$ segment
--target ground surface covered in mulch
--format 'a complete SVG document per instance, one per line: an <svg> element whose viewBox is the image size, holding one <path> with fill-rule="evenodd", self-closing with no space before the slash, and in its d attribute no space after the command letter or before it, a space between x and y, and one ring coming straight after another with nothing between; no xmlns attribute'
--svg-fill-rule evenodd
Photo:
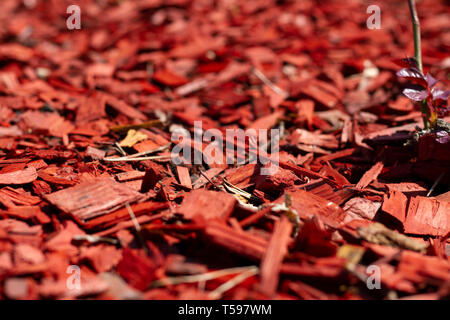
<svg viewBox="0 0 450 320"><path fill-rule="evenodd" d="M345 299L448 298L450 294L449 234L450 230L450 146L428 136L412 140L417 126L423 126L419 109L400 93L405 84L394 75L399 68L391 60L415 54L407 1L361 1L189 0L84 1L2 0L0 14L0 251L0 297L6 299L70 299L75 298L128 299ZM445 1L423 0L417 5L422 29L424 67L448 89L450 24ZM227 148L223 152L240 163L225 164L212 160L208 140L195 140L195 121L201 121L202 130L211 129L278 129L280 133L279 152L260 157L257 163L241 158L250 155L252 139L227 141L245 150L239 153ZM74 3L81 7L81 30L66 29L66 7ZM381 6L381 30L371 30L365 27L370 3ZM170 157L176 145L191 151L191 158L178 165ZM263 171L275 163L263 161L277 159L278 170L266 176ZM173 140L185 128L191 138ZM274 138L266 143L268 150L277 144Z"/></svg>

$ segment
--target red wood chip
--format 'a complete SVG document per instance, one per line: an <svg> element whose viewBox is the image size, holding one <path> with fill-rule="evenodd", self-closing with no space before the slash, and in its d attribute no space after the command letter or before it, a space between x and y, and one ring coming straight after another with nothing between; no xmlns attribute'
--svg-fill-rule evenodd
<svg viewBox="0 0 450 320"><path fill-rule="evenodd" d="M256 260L260 260L263 256L268 245L268 241L264 238L250 233L237 230L228 226L222 222L212 220L207 225L204 230L205 235L214 243L225 248L230 251L243 256Z"/></svg>
<svg viewBox="0 0 450 320"><path fill-rule="evenodd" d="M122 252L113 246L98 245L93 247L83 248L80 253L80 259L87 259L94 268L98 273L109 271L110 269L118 264L122 257Z"/></svg>
<svg viewBox="0 0 450 320"><path fill-rule="evenodd" d="M364 189L366 187L372 182L377 179L378 175L380 174L384 167L383 163L381 162L377 162L372 168L365 173L358 183L357 182L356 188L360 189Z"/></svg>
<svg viewBox="0 0 450 320"><path fill-rule="evenodd" d="M38 175L35 168L33 167L29 167L22 170L6 173L0 174L0 185L2 184L6 185L10 184L13 185L26 184L32 182L37 179Z"/></svg>
<svg viewBox="0 0 450 320"><path fill-rule="evenodd" d="M25 299L29 297L30 289L30 283L29 279L19 278L10 278L5 281L4 287L5 293L5 295L10 299L15 299L19 300L21 299Z"/></svg>
<svg viewBox="0 0 450 320"><path fill-rule="evenodd" d="M178 177L180 184L189 189L192 189L192 184L189 172L189 170L187 167L177 166L177 171Z"/></svg>
<svg viewBox="0 0 450 320"><path fill-rule="evenodd" d="M219 192L197 189L187 194L181 205L176 211L180 213L187 219L206 219L206 220L218 218L225 220L230 216L234 209L237 201L232 195L223 192ZM210 200L214 198L214 202Z"/></svg>
<svg viewBox="0 0 450 320"><path fill-rule="evenodd" d="M422 186L417 184L418 183L395 183L397 184L389 183L391 184L386 184L386 188L387 187L389 191L397 191L405 193L403 194L414 195L426 195L427 191L427 189Z"/></svg>
<svg viewBox="0 0 450 320"><path fill-rule="evenodd" d="M36 206L11 206L7 211L3 212L5 214L11 217L14 217L19 219L24 220L36 221L41 224L46 224L50 222L51 222L50 218L42 211L40 207Z"/></svg>
<svg viewBox="0 0 450 320"><path fill-rule="evenodd" d="M162 179L162 175L160 174L155 166L151 166L151 167L147 169L143 177L141 187L141 192L147 192L150 190L154 189L154 188L158 182Z"/></svg>
<svg viewBox="0 0 450 320"><path fill-rule="evenodd" d="M165 70L161 70L153 74L153 79L156 81L166 85L169 86L175 87L180 86L187 83L188 79L184 77L175 74L169 71Z"/></svg>
<svg viewBox="0 0 450 320"><path fill-rule="evenodd" d="M149 286L151 282L155 277L155 270L157 266L155 264L149 257L138 251L125 248L122 254L122 258L118 264L117 269L120 276L130 285L135 288L139 290L146 290Z"/></svg>
<svg viewBox="0 0 450 320"><path fill-rule="evenodd" d="M86 154L92 158L92 159L97 160L102 160L105 156L105 152L101 150L94 148L90 146L89 145L86 151Z"/></svg>
<svg viewBox="0 0 450 320"><path fill-rule="evenodd" d="M377 212L381 205L380 203L376 203L367 199L361 198L353 198L346 203L343 209L345 210L348 216L346 220L351 220L360 218L372 220L375 216ZM383 206L384 204L387 202L383 202Z"/></svg>
<svg viewBox="0 0 450 320"><path fill-rule="evenodd" d="M405 219L407 211L407 204L408 200L406 196L402 192L396 191L390 191L389 194L384 195L382 210L387 213L396 218L401 222L405 222Z"/></svg>
<svg viewBox="0 0 450 320"><path fill-rule="evenodd" d="M404 225L405 233L440 236L446 236L450 231L450 202L444 201L440 201L435 199L422 197L418 196L411 199L409 204L408 211Z"/></svg>
<svg viewBox="0 0 450 320"><path fill-rule="evenodd" d="M311 193L303 190L299 190L292 192L287 192L291 198L291 206L297 213L302 219L308 219L317 216L321 218L328 224L333 227L340 225L344 221L345 217L345 213L342 208L330 201L322 198ZM285 197L283 195L275 202L280 203L284 202Z"/></svg>
<svg viewBox="0 0 450 320"><path fill-rule="evenodd" d="M132 107L125 102L111 95L107 95L106 98L106 103L112 107L117 111L127 116L132 119L141 120L146 120L147 118L145 115L138 110Z"/></svg>
<svg viewBox="0 0 450 320"><path fill-rule="evenodd" d="M305 130L300 129L296 129L290 137L291 143L296 144L300 143L310 145L322 146L328 148L334 149L338 147L338 140L332 135L321 135L312 133Z"/></svg>
<svg viewBox="0 0 450 320"><path fill-rule="evenodd" d="M278 276L282 261L287 251L287 247L292 229L292 225L288 218L283 215L280 220L275 223L274 230L267 249L261 263L261 279L260 288L263 293L270 297L276 292L278 283L279 276Z"/></svg>
<svg viewBox="0 0 450 320"><path fill-rule="evenodd" d="M450 191L447 192L443 194L441 194L435 197L437 200L450 202Z"/></svg>
<svg viewBox="0 0 450 320"><path fill-rule="evenodd" d="M258 175L255 181L257 189L268 192L276 190L280 191L295 184L299 184L301 181L295 174L290 171L279 168L275 174L269 175Z"/></svg>
<svg viewBox="0 0 450 320"><path fill-rule="evenodd" d="M47 200L65 212L69 213L81 221L85 221L112 211L121 207L127 202L130 203L143 199L143 195L135 191L108 178L99 178L92 181L78 184L77 186L65 189L45 196Z"/></svg>

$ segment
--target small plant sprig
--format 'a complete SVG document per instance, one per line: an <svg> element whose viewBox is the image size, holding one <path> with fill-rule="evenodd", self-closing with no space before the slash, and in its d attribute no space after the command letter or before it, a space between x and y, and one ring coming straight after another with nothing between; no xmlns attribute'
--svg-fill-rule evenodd
<svg viewBox="0 0 450 320"><path fill-rule="evenodd" d="M425 129L436 129L438 121L438 116L444 116L450 109L446 104L450 91L438 89L435 86L438 81L428 73L424 76L422 65L421 46L420 25L415 5L415 0L408 0L414 36L414 40L415 58L409 58L393 61L404 68L397 72L397 77L405 78L411 81L411 84L403 90L403 94L411 100L421 103L423 118Z"/></svg>
<svg viewBox="0 0 450 320"><path fill-rule="evenodd" d="M425 75L420 71L415 59L416 58L407 58L394 61L403 68L396 73L398 77L404 78L410 81L410 84L403 90L403 94L410 99L417 102L422 102L424 116L424 120L426 120L425 127L428 128L435 128L437 123L438 116L443 116L450 110L446 103L450 94L450 90L442 90L434 86L439 82L428 73Z"/></svg>

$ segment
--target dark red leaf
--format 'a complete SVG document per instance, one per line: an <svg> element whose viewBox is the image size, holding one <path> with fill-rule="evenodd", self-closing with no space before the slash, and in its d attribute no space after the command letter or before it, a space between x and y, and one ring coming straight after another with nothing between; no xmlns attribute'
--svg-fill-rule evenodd
<svg viewBox="0 0 450 320"><path fill-rule="evenodd" d="M414 83L422 85L427 88L428 84L424 76L418 69L414 68L404 68L400 70L395 74L399 77L405 78L410 81Z"/></svg>
<svg viewBox="0 0 450 320"><path fill-rule="evenodd" d="M428 92L425 90L417 90L409 88L407 88L403 90L403 94L410 99L414 100L415 101L421 101L427 98L428 96Z"/></svg>
<svg viewBox="0 0 450 320"><path fill-rule="evenodd" d="M437 88L433 88L431 91L432 97L433 95L433 100L447 100L450 95L450 90L442 90Z"/></svg>
<svg viewBox="0 0 450 320"><path fill-rule="evenodd" d="M439 81L435 79L431 74L427 73L425 78L429 88L431 88Z"/></svg>
<svg viewBox="0 0 450 320"><path fill-rule="evenodd" d="M410 57L408 58L400 59L396 59L392 60L392 62L404 68L414 68L418 69L418 66L415 58L414 57Z"/></svg>

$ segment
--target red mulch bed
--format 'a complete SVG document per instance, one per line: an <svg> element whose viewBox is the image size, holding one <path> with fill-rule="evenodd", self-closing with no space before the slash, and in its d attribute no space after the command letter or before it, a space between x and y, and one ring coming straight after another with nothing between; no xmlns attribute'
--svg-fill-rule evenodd
<svg viewBox="0 0 450 320"><path fill-rule="evenodd" d="M191 1L187 0L81 1L81 30L66 29L66 9L73 1L34 1L2 0L0 15L0 249L0 299L370 299L404 298L441 299L450 297L450 146L425 137L417 144L405 144L422 123L420 110L401 94L404 83L396 78L394 59L414 55L407 1L381 2L381 30L366 29L367 1L277 1L273 0ZM206 164L174 164L169 155L175 146L171 133L182 127L194 134L194 121L202 121L202 129L282 129L278 172L263 176L261 163ZM445 1L425 0L417 4L422 28L424 67L448 89L450 21ZM380 268L380 289L372 289L371 265ZM188 142L188 148L200 155L207 145ZM80 271L79 290L67 284Z"/></svg>

